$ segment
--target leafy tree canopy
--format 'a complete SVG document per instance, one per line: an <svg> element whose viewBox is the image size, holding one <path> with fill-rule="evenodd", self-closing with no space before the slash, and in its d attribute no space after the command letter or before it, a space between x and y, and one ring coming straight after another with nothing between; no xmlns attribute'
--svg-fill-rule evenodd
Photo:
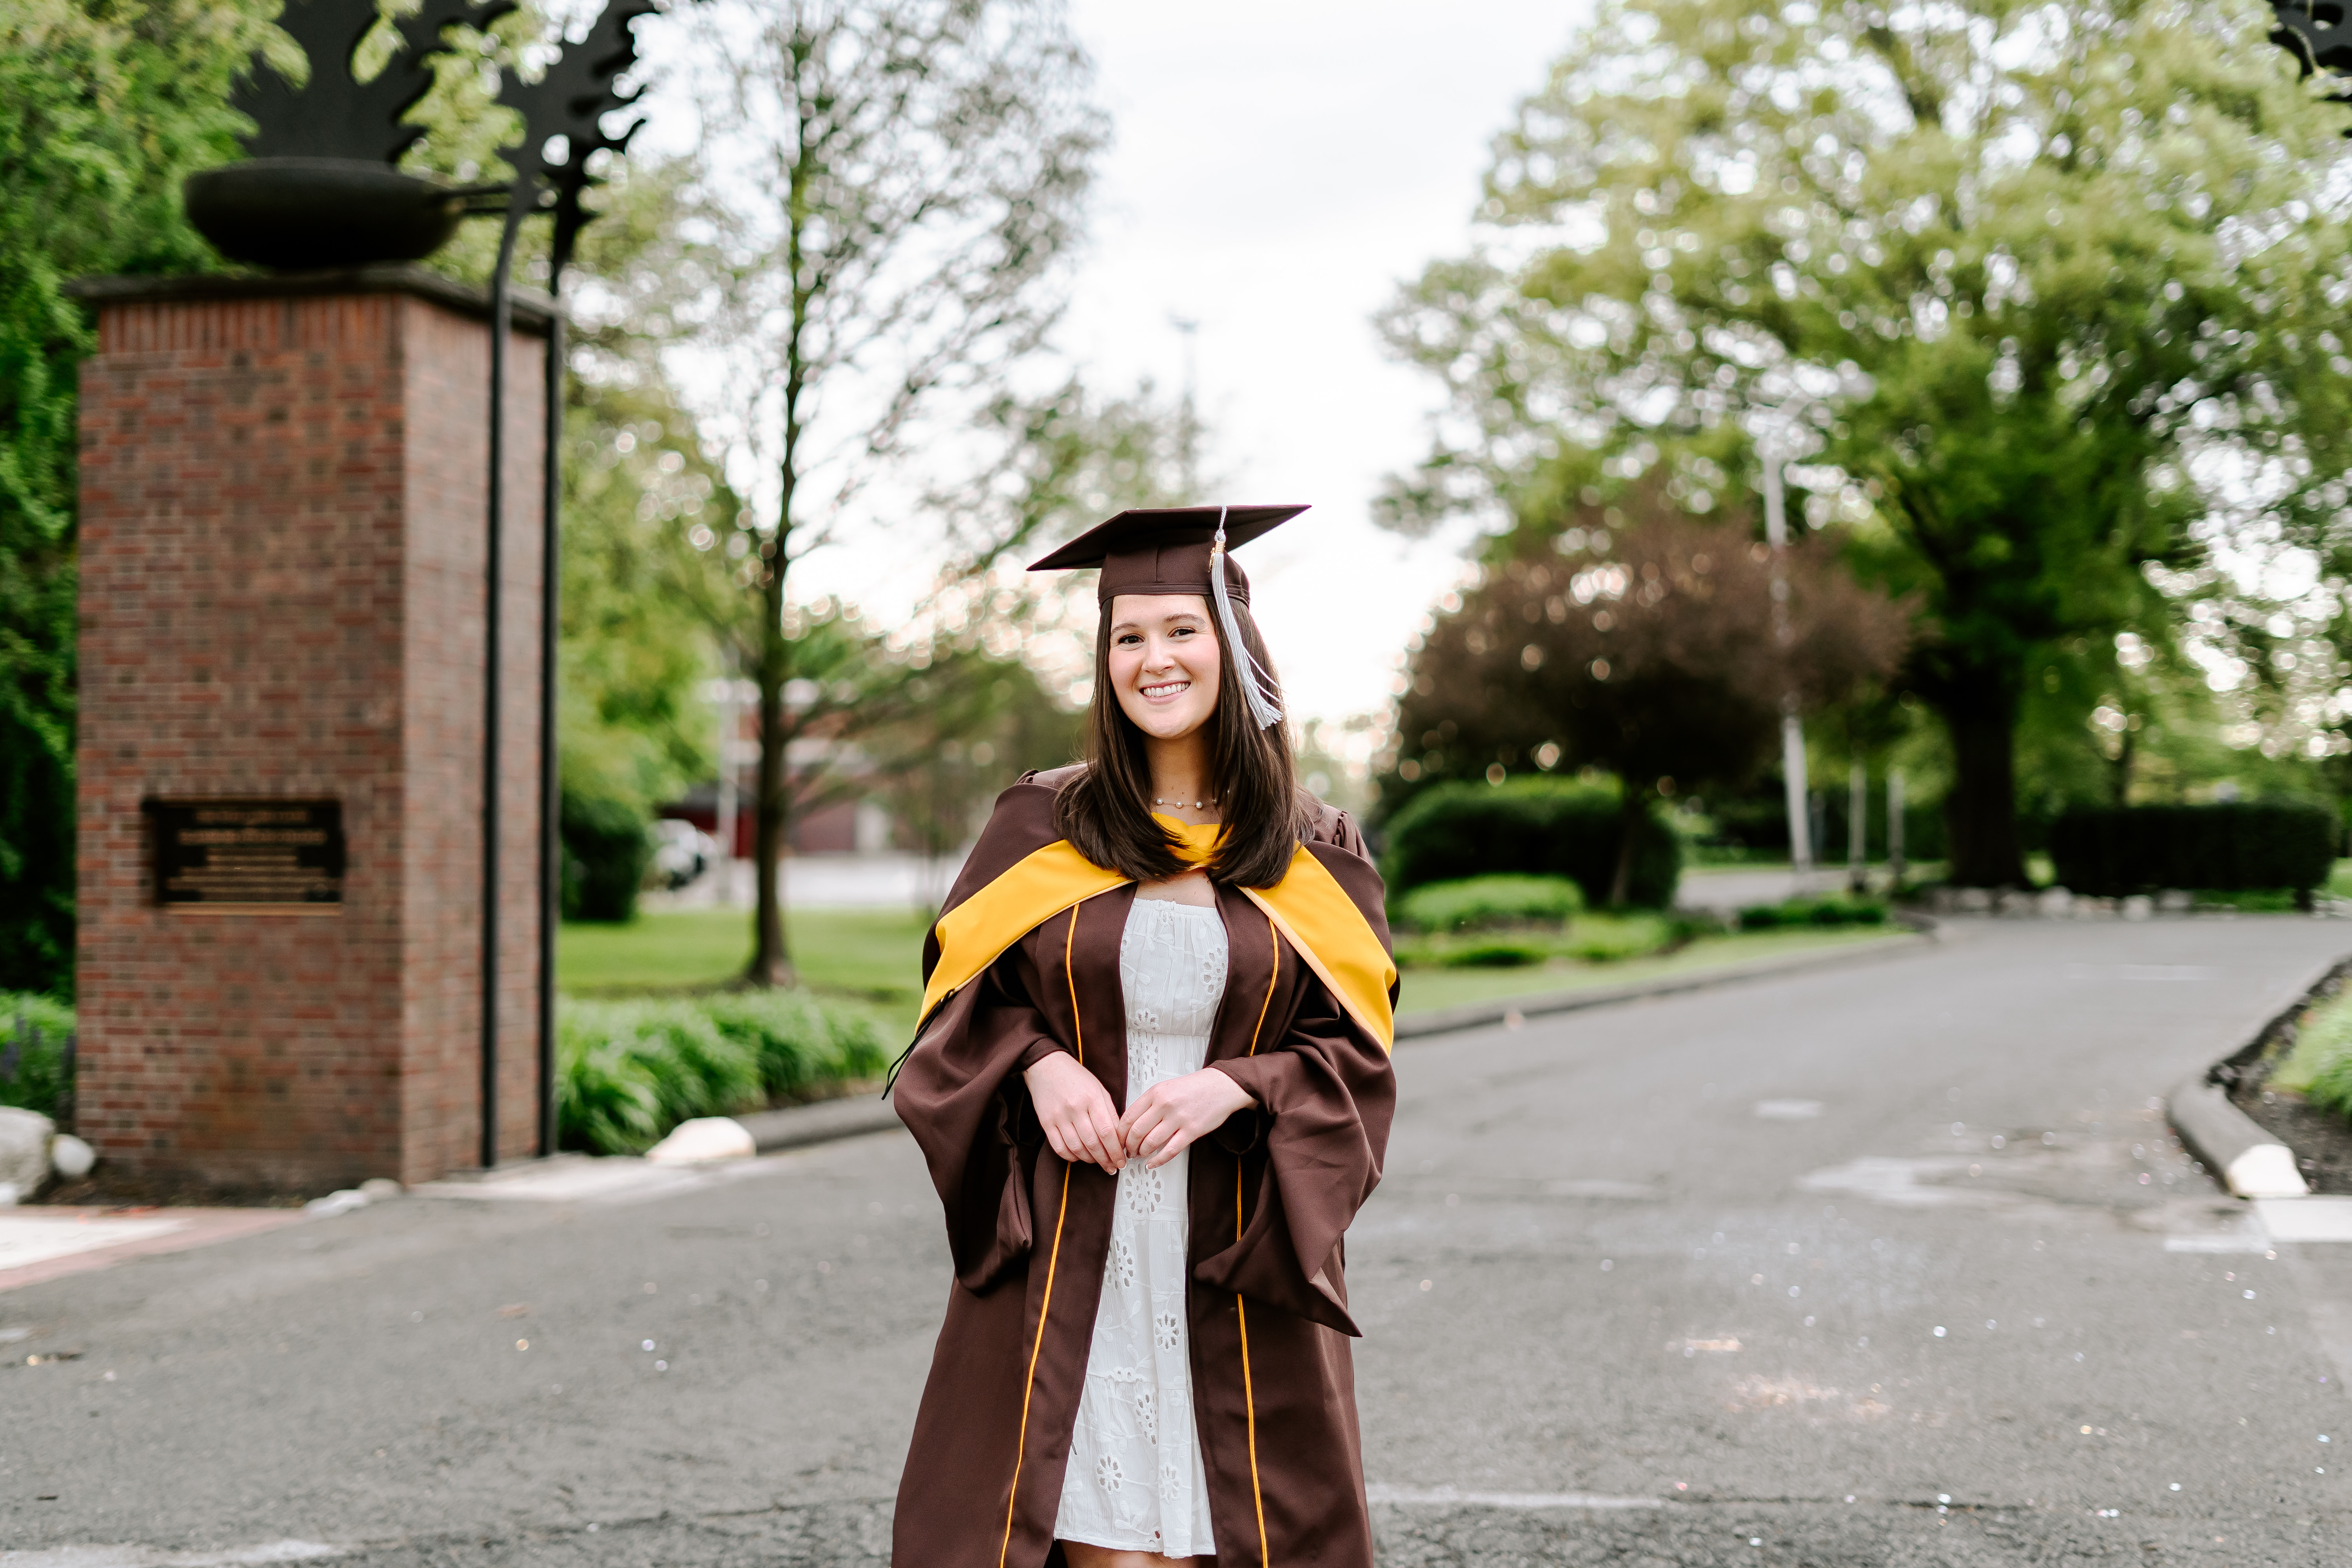
<svg viewBox="0 0 2352 1568"><path fill-rule="evenodd" d="M2316 539L2338 521L2352 451L2352 383L2336 331L2351 293L2336 110L2319 105L2264 36L2270 14L2257 3L2194 7L2169 0L1981 0L1929 7L1745 0L1635 0L1606 5L1499 142L1483 211L1488 243L1428 270L1385 318L1393 347L1446 379L1453 401L1439 448L1388 498L1391 523L1422 528L1453 509L1501 500L1515 528L1542 528L1564 498L1659 471L1673 494L1701 511L1748 489L1761 447L1790 459L1812 525L1839 528L1853 558L1924 613L1906 676L1948 728L1958 777L1948 803L1956 879L2021 881L2013 822L2012 736L2032 655L2066 638L2164 634L2168 612L2147 573L2193 568L2211 545L2203 527L2223 496L2253 497L2263 527Z"/></svg>
<svg viewBox="0 0 2352 1568"><path fill-rule="evenodd" d="M63 293L68 280L87 274L207 271L219 263L180 216L178 188L184 174L236 156L226 96L231 76L261 36L257 5L216 0L15 0L0 11L0 986L69 991L72 958L75 661L76 366L91 346L86 314Z"/></svg>

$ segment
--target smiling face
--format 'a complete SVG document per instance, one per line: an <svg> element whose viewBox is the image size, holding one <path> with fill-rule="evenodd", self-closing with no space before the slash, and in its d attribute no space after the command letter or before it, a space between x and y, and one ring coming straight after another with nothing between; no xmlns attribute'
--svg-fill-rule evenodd
<svg viewBox="0 0 2352 1568"><path fill-rule="evenodd" d="M1191 595L1120 595L1112 600L1108 656L1109 680L1123 712L1147 737L1160 741L1176 741L1202 729L1217 711L1221 669L1220 647L1205 596Z"/></svg>

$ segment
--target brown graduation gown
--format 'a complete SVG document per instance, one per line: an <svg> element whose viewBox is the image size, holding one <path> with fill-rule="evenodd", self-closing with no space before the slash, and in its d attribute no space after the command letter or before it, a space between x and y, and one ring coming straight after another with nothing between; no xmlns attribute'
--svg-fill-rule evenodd
<svg viewBox="0 0 2352 1568"><path fill-rule="evenodd" d="M956 1274L897 1501L895 1568L1031 1568L1065 1562L1052 1538L1112 1228L1117 1179L1090 1164L1066 1165L1043 1140L1020 1073L1053 1049L1076 1053L1124 1110L1127 1068L1118 950L1136 889L1129 883L1034 928L928 1019L895 1082L893 1102L920 1144L943 1204ZM1341 1008L1256 906L1223 886L1217 894L1228 937L1227 984L1206 1055L1257 1101L1193 1145L1189 1185L1192 1394L1220 1565L1306 1564L1370 1568L1372 1556L1352 1381L1342 1236L1380 1178L1395 1093L1388 1051ZM1076 769L1024 777L1004 794L947 900L950 910L1031 852L1055 840L1054 792ZM1388 943L1380 879L1351 822L1325 806L1309 847Z"/></svg>

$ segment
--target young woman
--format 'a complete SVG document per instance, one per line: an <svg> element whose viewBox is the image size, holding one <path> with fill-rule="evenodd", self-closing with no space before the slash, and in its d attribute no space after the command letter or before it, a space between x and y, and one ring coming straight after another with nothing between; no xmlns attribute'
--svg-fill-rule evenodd
<svg viewBox="0 0 2352 1568"><path fill-rule="evenodd" d="M891 1092L923 1151L944 1206L955 1278L898 1500L893 1562L901 1568L1141 1568L1179 1563L1371 1565L1351 1373L1342 1237L1378 1180L1394 1099L1390 1050L1394 984L1379 879L1351 823L1297 787L1268 657L1247 611L1247 582L1226 552L1305 508L1181 508L1120 514L1032 568L1100 567L1100 620L1087 763L1024 778L1001 796L927 943L924 1020Z"/></svg>

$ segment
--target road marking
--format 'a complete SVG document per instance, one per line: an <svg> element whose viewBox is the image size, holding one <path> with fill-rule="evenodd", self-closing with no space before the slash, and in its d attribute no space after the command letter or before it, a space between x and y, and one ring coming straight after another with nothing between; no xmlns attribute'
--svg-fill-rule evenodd
<svg viewBox="0 0 2352 1568"><path fill-rule="evenodd" d="M1572 1509L1606 1510L1662 1508L1664 1500L1643 1497L1627 1497L1576 1493L1517 1493L1463 1490L1447 1485L1434 1488L1404 1488L1375 1483L1367 1486L1368 1502L1397 1506L1475 1506L1522 1510Z"/></svg>
<svg viewBox="0 0 2352 1568"><path fill-rule="evenodd" d="M2253 1207L2263 1228L2273 1241L2284 1243L2331 1243L2352 1242L2352 1197L2336 1196L2255 1198Z"/></svg>
<svg viewBox="0 0 2352 1568"><path fill-rule="evenodd" d="M1915 1207L1996 1207L2021 1201L2017 1194L1992 1188L1923 1184L1921 1176L1952 1176L1967 1171L1971 1163L1967 1156L1936 1156L1911 1158L1866 1156L1805 1174L1796 1184L1801 1191L1847 1194L1894 1205Z"/></svg>
<svg viewBox="0 0 2352 1568"><path fill-rule="evenodd" d="M1651 1201L1664 1195L1653 1186L1605 1179L1571 1179L1547 1182L1543 1189L1547 1195L1606 1199Z"/></svg>
<svg viewBox="0 0 2352 1568"><path fill-rule="evenodd" d="M0 1552L0 1568L232 1568L236 1565L317 1561L342 1555L343 1548L291 1539L215 1552L173 1552L136 1544L78 1545L40 1551Z"/></svg>
<svg viewBox="0 0 2352 1568"><path fill-rule="evenodd" d="M1816 1119L1822 1113L1823 1102L1812 1100L1788 1099L1763 1100L1754 1107L1754 1115L1760 1120L1798 1121Z"/></svg>
<svg viewBox="0 0 2352 1568"><path fill-rule="evenodd" d="M2257 1231L2166 1237L2163 1248L2168 1253L2213 1254L2260 1253L2272 1249L2271 1238Z"/></svg>

